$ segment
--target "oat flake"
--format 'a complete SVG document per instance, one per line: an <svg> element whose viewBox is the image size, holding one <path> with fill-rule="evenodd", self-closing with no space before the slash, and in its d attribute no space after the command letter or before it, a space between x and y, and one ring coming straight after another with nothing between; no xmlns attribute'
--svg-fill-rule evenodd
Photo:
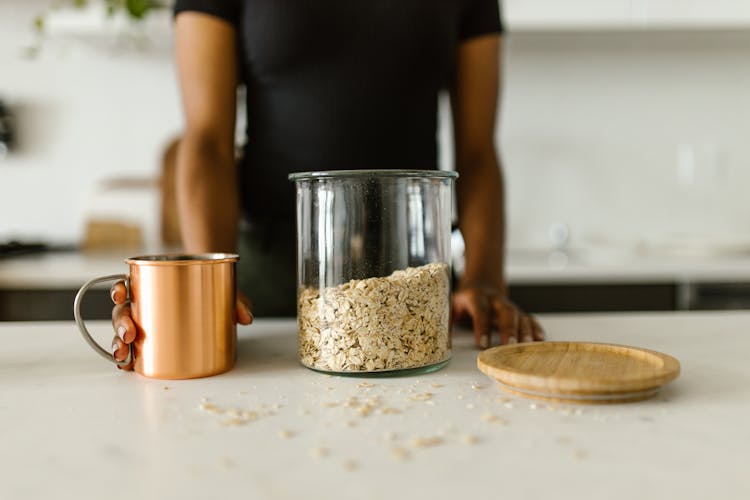
<svg viewBox="0 0 750 500"><path fill-rule="evenodd" d="M449 356L449 266L443 263L432 263L423 266L394 271L390 276L350 281L339 286L322 289L310 288L300 290L298 297L298 318L299 324L298 351L301 362L310 368L338 372L374 372L422 367L445 361Z"/></svg>

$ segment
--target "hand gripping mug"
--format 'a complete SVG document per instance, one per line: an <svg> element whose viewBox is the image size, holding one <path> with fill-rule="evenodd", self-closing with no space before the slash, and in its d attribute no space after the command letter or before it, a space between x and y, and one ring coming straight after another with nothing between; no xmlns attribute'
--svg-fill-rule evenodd
<svg viewBox="0 0 750 500"><path fill-rule="evenodd" d="M93 278L81 287L74 301L74 317L81 333L89 345L104 358L118 365L127 365L132 359L134 371L144 376L162 379L189 379L219 374L230 370L234 365L236 357L236 263L239 257L234 254L208 253L204 254L169 254L132 257L125 260L129 267L129 273ZM88 289L97 284L124 279L129 294L132 317L137 330L137 337L130 346L130 352L126 361L118 362L92 338L85 325L80 310L83 298Z"/></svg>

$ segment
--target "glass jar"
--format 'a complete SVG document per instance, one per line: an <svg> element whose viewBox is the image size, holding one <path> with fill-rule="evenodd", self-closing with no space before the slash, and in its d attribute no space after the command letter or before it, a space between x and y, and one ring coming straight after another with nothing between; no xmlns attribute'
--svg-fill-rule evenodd
<svg viewBox="0 0 750 500"><path fill-rule="evenodd" d="M400 373L405 370L434 371L445 365L450 357L450 247L453 183L458 174L446 171L392 170L341 170L290 174L289 178L296 183L299 358L302 364L314 370L344 374Z"/></svg>

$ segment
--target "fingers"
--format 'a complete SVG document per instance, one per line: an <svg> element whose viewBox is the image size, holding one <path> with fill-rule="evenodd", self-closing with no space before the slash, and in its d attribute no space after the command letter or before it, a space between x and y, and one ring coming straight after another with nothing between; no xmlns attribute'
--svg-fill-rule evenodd
<svg viewBox="0 0 750 500"><path fill-rule="evenodd" d="M124 361L128 356L130 349L130 344L135 340L137 333L136 328L131 316L131 309L130 304L127 300L127 291L123 282L119 282L112 287L111 292L112 301L116 304L113 308L112 313L112 323L116 334L112 342L112 354L114 359L119 362ZM133 362L132 357L128 364L124 365L117 365L120 369L128 371L133 370Z"/></svg>
<svg viewBox="0 0 750 500"><path fill-rule="evenodd" d="M520 327L520 312L514 304L501 297L497 297L493 302L494 323L500 334L500 343L505 344L521 342Z"/></svg>
<svg viewBox="0 0 750 500"><path fill-rule="evenodd" d="M522 315L520 319L520 330L519 330L521 342L529 343L534 341L533 328L531 317L527 315Z"/></svg>
<svg viewBox="0 0 750 500"><path fill-rule="evenodd" d="M136 338L137 332L135 325L132 320L130 302L116 305L113 309L112 314L112 323L117 337L127 344L131 343Z"/></svg>
<svg viewBox="0 0 750 500"><path fill-rule="evenodd" d="M500 344L511 344L519 342L529 342L545 340L544 331L534 317L524 312L503 294L490 290L478 288L461 290L453 295L451 312L454 320L462 316L470 316L473 326L476 345L481 348L487 348L494 343L492 337L493 333L498 331Z"/></svg>
<svg viewBox="0 0 750 500"><path fill-rule="evenodd" d="M254 318L251 312L251 303L249 299L242 294L238 293L236 304L236 311L237 323L244 325L248 325L252 323Z"/></svg>
<svg viewBox="0 0 750 500"><path fill-rule="evenodd" d="M115 337L112 343L112 351L113 357L116 361L121 362L127 359L130 350L130 346L126 344L119 338ZM129 371L133 369L133 362L132 357L128 364L124 365L117 365L120 369L124 370Z"/></svg>
<svg viewBox="0 0 750 500"><path fill-rule="evenodd" d="M464 306L469 315L472 319L473 329L475 336L475 342L478 347L485 349L489 347L491 343L490 333L492 323L491 318L491 302L489 298L482 294L474 292L474 293L467 294Z"/></svg>
<svg viewBox="0 0 750 500"><path fill-rule="evenodd" d="M541 326L533 316L529 316L532 325L533 331L533 337L535 341L545 341L545 332Z"/></svg>
<svg viewBox="0 0 750 500"><path fill-rule="evenodd" d="M498 319L506 316L503 314L498 314L496 301L494 296L479 289L468 289L455 293L452 302L453 316L456 320L468 316L471 320L476 346L482 349L487 349L492 343L492 331L503 331Z"/></svg>
<svg viewBox="0 0 750 500"><path fill-rule="evenodd" d="M113 285L110 290L110 294L112 301L116 304L122 304L126 302L128 298L127 295L127 289L125 285L124 281L120 280Z"/></svg>

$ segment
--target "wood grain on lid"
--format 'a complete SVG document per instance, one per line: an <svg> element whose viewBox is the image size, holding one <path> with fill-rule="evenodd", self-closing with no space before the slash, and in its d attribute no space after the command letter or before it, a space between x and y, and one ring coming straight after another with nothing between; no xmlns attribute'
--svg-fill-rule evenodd
<svg viewBox="0 0 750 500"><path fill-rule="evenodd" d="M603 401L610 399L617 400L642 399L654 394L655 390L676 378L680 370L679 362L671 356L652 350L620 345L582 342L537 342L502 346L488 349L479 354L477 364L481 371L499 382L504 390L545 399L561 399Z"/></svg>

